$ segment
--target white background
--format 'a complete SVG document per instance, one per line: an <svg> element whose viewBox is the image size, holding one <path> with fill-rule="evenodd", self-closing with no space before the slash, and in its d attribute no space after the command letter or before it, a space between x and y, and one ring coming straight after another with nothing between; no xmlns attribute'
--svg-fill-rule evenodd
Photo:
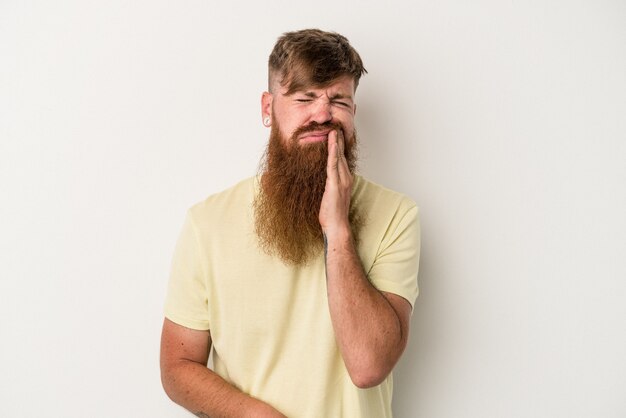
<svg viewBox="0 0 626 418"><path fill-rule="evenodd" d="M318 2L105 1L0 1L0 417L185 417L189 414L166 399L159 381L158 351L164 294L172 252L187 207L255 172L269 132L261 126L260 95L266 85L266 61L275 40L284 31L312 27L339 31L348 37L361 54L368 69L357 94L362 173L373 180L410 195L421 207L422 234L421 293L414 313L410 344L396 372L394 411L398 418L625 417L626 409L626 4L622 1L494 1Z"/></svg>

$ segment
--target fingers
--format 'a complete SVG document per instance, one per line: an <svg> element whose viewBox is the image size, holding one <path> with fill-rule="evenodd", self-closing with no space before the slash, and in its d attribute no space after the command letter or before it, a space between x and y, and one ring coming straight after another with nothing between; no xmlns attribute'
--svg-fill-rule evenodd
<svg viewBox="0 0 626 418"><path fill-rule="evenodd" d="M329 133L328 138L328 150L327 173L327 177L330 179L338 179L339 174L338 167L339 162L338 151L338 132L333 130Z"/></svg>
<svg viewBox="0 0 626 418"><path fill-rule="evenodd" d="M345 138L343 130L338 130L337 132L338 148L337 152L338 164L338 172L341 179L345 181L349 181L351 174L349 170L345 154Z"/></svg>
<svg viewBox="0 0 626 418"><path fill-rule="evenodd" d="M349 183L351 180L351 175L345 155L345 138L342 130L334 130L329 133L328 140L328 152L327 175L329 178L334 179L342 183Z"/></svg>
<svg viewBox="0 0 626 418"><path fill-rule="evenodd" d="M344 137L343 130L338 130L336 131L335 131L337 135L338 151L338 159L345 158L344 149L345 151L345 142Z"/></svg>
<svg viewBox="0 0 626 418"><path fill-rule="evenodd" d="M327 174L325 189L320 208L320 223L324 232L329 228L349 224L349 212L353 179L348 167L344 152L344 139L342 130L332 130L328 135L328 151Z"/></svg>

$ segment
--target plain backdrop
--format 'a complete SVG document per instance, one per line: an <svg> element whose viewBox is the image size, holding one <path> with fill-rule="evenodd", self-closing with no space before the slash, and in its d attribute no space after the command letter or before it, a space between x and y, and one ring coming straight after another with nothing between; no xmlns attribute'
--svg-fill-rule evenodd
<svg viewBox="0 0 626 418"><path fill-rule="evenodd" d="M411 196L420 206L422 227L421 292L414 312L409 346L395 373L394 412L398 418L626 417L626 3L620 0L426 1L219 2L191 0L30 1L0 0L0 417L185 417L191 415L169 401L160 386L158 359L162 309L172 252L187 207L255 173L269 133L261 124L260 96L266 85L266 60L277 37L287 30L316 27L345 34L362 56L369 73L362 80L357 95L362 175Z"/></svg>

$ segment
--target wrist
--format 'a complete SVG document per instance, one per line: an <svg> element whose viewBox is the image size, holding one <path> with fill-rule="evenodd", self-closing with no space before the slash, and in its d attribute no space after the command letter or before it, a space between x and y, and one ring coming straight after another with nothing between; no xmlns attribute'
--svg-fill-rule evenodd
<svg viewBox="0 0 626 418"><path fill-rule="evenodd" d="M325 239L325 242L328 247L342 247L353 244L353 237L351 228L347 225L345 226L340 226L332 228L327 228L323 231Z"/></svg>

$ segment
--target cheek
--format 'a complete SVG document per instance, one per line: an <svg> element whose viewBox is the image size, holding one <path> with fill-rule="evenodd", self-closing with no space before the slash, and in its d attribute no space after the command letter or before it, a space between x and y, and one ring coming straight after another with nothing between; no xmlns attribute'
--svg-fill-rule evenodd
<svg viewBox="0 0 626 418"><path fill-rule="evenodd" d="M352 119L347 119L349 120L340 120L341 123L344 128L344 132L347 137L350 138L354 135L355 130L354 128L354 124Z"/></svg>
<svg viewBox="0 0 626 418"><path fill-rule="evenodd" d="M292 128L299 126L307 121L306 115L304 115L299 112L293 111L289 112L284 112L280 114L280 121L283 125L288 126Z"/></svg>
<svg viewBox="0 0 626 418"><path fill-rule="evenodd" d="M285 137L290 137L292 132L294 131L297 126L294 126L294 121L289 115L282 112L274 112L272 115L272 124L278 126L281 134Z"/></svg>

